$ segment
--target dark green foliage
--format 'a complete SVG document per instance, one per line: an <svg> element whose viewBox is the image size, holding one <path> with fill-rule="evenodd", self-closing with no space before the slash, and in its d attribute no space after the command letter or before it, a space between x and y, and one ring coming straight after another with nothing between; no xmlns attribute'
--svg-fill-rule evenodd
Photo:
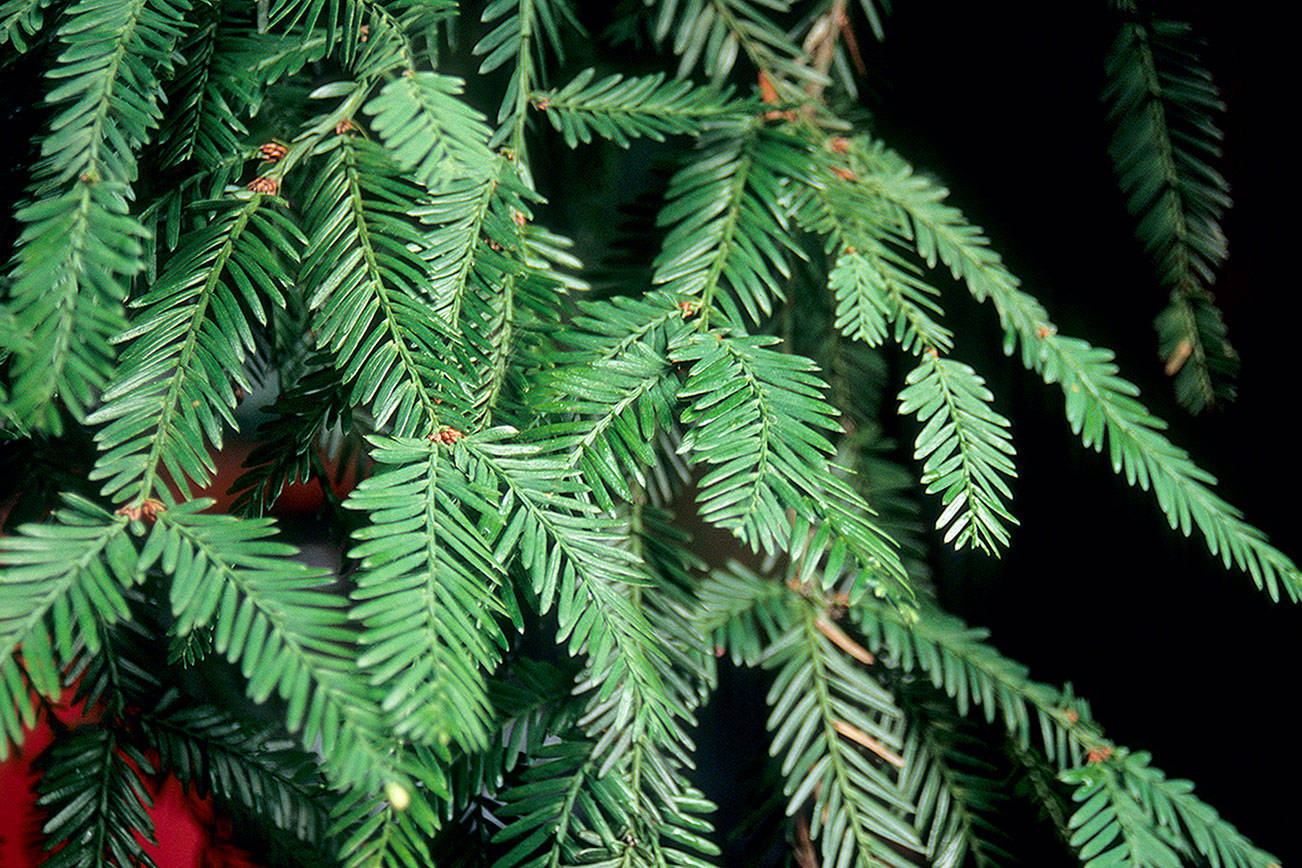
<svg viewBox="0 0 1302 868"><path fill-rule="evenodd" d="M83 644L91 653L99 647L101 625L130 615L124 590L137 580L136 554L127 534L127 522L82 499L70 496L68 507L53 513L54 523L25 525L18 535L6 537L0 545L0 563L4 563L4 606L0 611L0 694L5 732L3 750L6 755L11 742L21 742L23 730L36 722L32 690L50 700L60 696L63 672Z"/></svg>
<svg viewBox="0 0 1302 868"><path fill-rule="evenodd" d="M46 101L57 110L41 143L41 158L34 168L30 202L16 214L24 227L15 261L4 345L13 349L11 400L6 416L23 428L60 432L59 404L80 420L95 402L113 358L107 342L125 326L121 311L126 285L142 266L144 230L128 212L138 153L161 117L159 76L168 73L188 3L105 3L89 0L65 10L69 22L58 29L61 41L57 59L47 73L52 82Z"/></svg>
<svg viewBox="0 0 1302 868"><path fill-rule="evenodd" d="M332 479L325 462L332 460L340 467L347 467L352 420L347 398L348 392L326 356L318 355L311 358L295 383L283 390L269 409L275 415L258 429L260 444L246 460L247 469L231 488L240 494L233 505L233 512L253 516L265 515L288 484L318 479L329 492ZM335 425L341 427L338 436L330 436Z"/></svg>
<svg viewBox="0 0 1302 868"><path fill-rule="evenodd" d="M372 125L398 163L424 184L437 185L450 176L486 171L491 158L485 146L489 132L480 115L456 97L462 92L461 82L449 77L423 72L390 81L365 108L365 112L373 116Z"/></svg>
<svg viewBox="0 0 1302 868"><path fill-rule="evenodd" d="M208 226L190 235L146 294L132 305L141 310L137 324L114 339L119 343L132 341L120 360L115 377L101 395L102 405L89 419L104 426L96 433L101 456L90 477L105 480L103 494L138 506L148 499L171 500L164 472L188 494L187 482L206 485L214 470L206 445L221 447L223 424L234 426L235 389L252 390L243 372L244 362L257 347L253 330L268 323L270 305L284 305L285 265L297 262L303 236L258 192L228 200L194 204L195 210L210 212Z"/></svg>
<svg viewBox="0 0 1302 868"><path fill-rule="evenodd" d="M148 778L169 773L234 812L285 859L352 866L711 866L721 861L713 805L695 782L693 727L718 686L720 659L764 670L773 785L765 800L789 817L794 858L828 867L1009 865L1019 846L1003 825L1016 790L1042 809L1085 864L1270 866L1275 862L1142 754L1110 742L1083 702L1030 676L934 600L919 517L933 514L944 544L994 556L1013 543L1014 428L977 368L952 355L972 343L945 314L956 284L995 307L1007 352L1065 395L1067 425L1131 484L1151 490L1168 521L1276 596L1302 597L1299 569L1215 491L1215 480L1169 439L1107 350L1064 336L944 190L880 141L853 106L860 31L882 38L884 4L766 0L636 0L607 11L629 64L608 70L608 43L567 0L493 0L471 14L438 0L86 1L6 0L0 7L0 42L44 66L46 111L0 306L0 433L33 468L59 468L25 489L0 545L0 750L7 754L57 701L85 701L87 718L59 731L42 764L43 831L55 865L146 865ZM1183 359L1176 388L1193 405L1220 398L1233 355L1207 290L1223 255L1224 182L1203 158L1215 155L1215 93L1177 26L1130 19L1111 61L1120 177L1173 306L1160 318L1164 356ZM641 261L584 299L593 264L549 224L634 200L655 205L640 234ZM290 483L355 475L350 494L327 493L339 570L312 569L271 518ZM231 516L211 511L217 452L255 415L265 413ZM664 178L629 171L617 196L600 184L610 153L666 167ZM182 668L229 667L250 708ZM705 551L683 527L698 516L725 540ZM579 225L579 250L599 251L605 228Z"/></svg>
<svg viewBox="0 0 1302 868"><path fill-rule="evenodd" d="M435 401L448 400L449 410L466 407L468 397L458 391L454 370L447 365L449 339L428 300L410 288L412 280L421 276L425 269L419 248L422 238L412 209L423 193L401 175L388 152L345 131L328 139L322 146L327 159L314 184L308 190L304 210L310 233L304 257L306 284L315 288L305 301L318 320L317 344L332 351L334 365L354 402L367 407L378 426L392 425L395 433L408 435L427 429L439 416Z"/></svg>
<svg viewBox="0 0 1302 868"><path fill-rule="evenodd" d="M163 697L159 704L141 717L142 728L150 746L159 753L160 764L199 792L212 792L247 816L267 823L277 830L311 843L322 840L327 817L326 786L318 771L315 757L283 741L273 727L252 724L216 707L181 702L175 693Z"/></svg>
<svg viewBox="0 0 1302 868"><path fill-rule="evenodd" d="M567 337L576 347L571 355L541 377L539 409L564 417L572 414L588 417L555 424L549 434L572 437L570 464L579 468L598 503L609 509L617 498L631 500L634 485L649 488L653 480L648 470L661 462L656 441L675 425L673 414L678 388L668 357L668 338L682 329L682 313L665 294L655 293L639 300L619 298L582 307Z"/></svg>
<svg viewBox="0 0 1302 868"><path fill-rule="evenodd" d="M818 77L801 59L800 50L783 30L777 16L788 11L794 4L784 0L673 0L655 6L651 27L654 39L670 47L679 60L676 76L682 78L699 67L716 82L731 72L739 58L745 57L753 68L792 77L798 81Z"/></svg>
<svg viewBox="0 0 1302 868"><path fill-rule="evenodd" d="M570 147L592 141L594 134L627 148L631 138L646 136L662 142L666 135L696 133L708 122L737 114L741 107L729 102L727 93L699 87L681 79L667 80L663 74L625 80L621 75L611 75L593 83L595 71L587 68L562 88L534 95L533 104L547 113L548 119Z"/></svg>
<svg viewBox="0 0 1302 868"><path fill-rule="evenodd" d="M1107 59L1108 86L1104 95L1114 129L1110 150L1128 210L1137 218L1136 234L1153 260L1157 277L1170 294L1169 304L1156 319L1160 354L1181 403L1194 413L1234 397L1233 379L1238 367L1237 355L1226 340L1226 328L1208 290L1229 253L1220 221L1230 204L1229 185L1216 166L1222 152L1217 117L1225 110L1215 83L1198 58L1199 45L1186 23L1141 18L1131 9L1131 20L1124 21Z"/></svg>
<svg viewBox="0 0 1302 868"><path fill-rule="evenodd" d="M82 727L61 737L43 757L49 766L40 782L38 802L51 816L42 829L50 849L63 845L43 863L53 866L114 865L154 865L136 838L137 832L154 844L152 822L145 810L153 805L140 776L154 773L151 765L141 751L121 742L121 735L111 728Z"/></svg>
<svg viewBox="0 0 1302 868"><path fill-rule="evenodd" d="M746 322L758 322L772 312L774 303L782 298L781 279L789 276L788 257L799 254L789 235L786 216L775 206L782 193L782 172L790 165L800 165L802 142L756 127L743 128L711 148L704 149L694 161L675 175L666 194L667 202L656 219L660 226L671 226L655 264L654 283L664 285L665 291L678 300L697 299L703 310L703 323L715 314L715 303L730 323L740 327Z"/></svg>

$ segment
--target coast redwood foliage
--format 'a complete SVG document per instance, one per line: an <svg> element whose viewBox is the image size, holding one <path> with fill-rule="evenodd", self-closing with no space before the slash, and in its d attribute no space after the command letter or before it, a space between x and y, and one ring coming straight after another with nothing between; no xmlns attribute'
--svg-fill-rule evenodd
<svg viewBox="0 0 1302 868"><path fill-rule="evenodd" d="M629 0L596 10L560 0L44 0L1 0L3 67L38 84L18 126L33 130L0 299L0 431L22 484L6 502L0 552L0 758L48 726L34 790L49 866L152 865L153 799L176 784L216 811L265 865L710 866L739 837L768 862L827 867L1011 865L1031 820L1085 865L1267 867L1277 864L1147 753L1114 742L1081 697L1039 681L936 601L927 562L949 548L993 558L1015 543L1016 437L985 376L1008 353L1106 467L1146 493L1173 527L1272 598L1302 596L1299 569L1238 511L1145 406L1108 351L1064 332L939 183L902 157L864 109L875 44L891 35L882 0ZM1168 306L1158 319L1158 347L1181 404L1197 412L1232 398L1236 359L1211 290L1228 250L1220 223L1230 199L1218 166L1220 101L1187 26L1112 3L1116 43L1097 47L1119 192ZM754 820L725 829L694 762L697 717L732 667L756 667L765 686L767 744L755 744ZM975 356L956 316L965 294L983 305L1003 339ZM232 452L248 455L237 480L212 487ZM308 488L317 523L283 519ZM86 709L80 718L55 715L60 700Z"/></svg>

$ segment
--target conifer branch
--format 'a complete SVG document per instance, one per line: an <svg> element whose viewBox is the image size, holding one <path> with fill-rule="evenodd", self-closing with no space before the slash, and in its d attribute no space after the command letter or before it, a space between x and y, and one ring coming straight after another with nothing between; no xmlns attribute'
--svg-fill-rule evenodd
<svg viewBox="0 0 1302 868"><path fill-rule="evenodd" d="M224 26L222 4L201 7L202 21L180 44L177 51L186 59L169 91L169 104L179 105L179 110L170 114L160 137L167 149L162 155L163 164L172 168L194 157L208 165L219 163L227 154L240 149L240 137L248 132L234 107L229 104L223 90L227 71L218 67L230 57L226 46L218 44L220 39L231 36Z"/></svg>
<svg viewBox="0 0 1302 868"><path fill-rule="evenodd" d="M51 767L40 780L38 804L51 814L42 827L49 855L42 864L56 868L87 865L132 864L156 868L142 845L142 841L157 845L153 822L147 810L154 806L142 778L155 772L144 753L122 738L122 733L111 727L81 726L58 736L45 755Z"/></svg>
<svg viewBox="0 0 1302 868"><path fill-rule="evenodd" d="M132 305L147 312L115 340L131 343L99 408L88 420L104 426L96 436L102 454L90 478L105 479L103 493L138 508L148 500L173 501L172 484L188 497L189 483L206 484L215 470L207 446L221 447L223 423L234 429L235 387L252 390L243 368L247 354L257 349L251 320L265 326L270 307L283 305L288 284L284 266L296 263L301 235L285 215L268 206L273 200L265 193L242 194L207 205L215 214L209 226L193 234L148 293Z"/></svg>
<svg viewBox="0 0 1302 868"><path fill-rule="evenodd" d="M802 255L789 236L783 211L774 207L781 185L779 169L797 157L802 146L798 141L755 127L749 134L724 138L703 152L701 157L675 175L666 194L667 203L656 219L658 224L672 226L656 259L653 282L675 299L697 301L702 311L700 325L703 330L713 319L716 303L725 320L742 329L747 321L759 322L773 310L773 301L782 299L781 279L790 275L787 257Z"/></svg>
<svg viewBox="0 0 1302 868"><path fill-rule="evenodd" d="M1182 861L1166 841L1153 830L1136 801L1107 766L1100 765L1076 770L1066 779L1079 784L1079 788L1073 795L1074 800L1085 803L1069 819L1072 846L1079 847L1078 855L1085 868L1098 868L1103 865L1122 864L1152 865L1156 868L1180 868Z"/></svg>
<svg viewBox="0 0 1302 868"><path fill-rule="evenodd" d="M989 299L998 311L1009 351L1020 341L1023 364L1050 384L1059 383L1065 395L1067 419L1084 444L1101 452L1106 442L1114 472L1125 474L1128 483L1152 489L1171 526L1187 535L1197 526L1212 554L1247 573L1276 600L1282 587L1292 600L1302 600L1302 577L1293 561L1265 540L1263 533L1242 519L1240 512L1212 491L1215 480L1161 433L1166 425L1135 400L1139 389L1119 376L1111 351L1097 349L1078 339L1058 335L1042 305L1019 288L1019 281L1009 273L978 228L969 223L957 209L943 202L947 191L916 175L898 156L878 146L860 152L869 168L862 181L874 193L899 209L902 230L911 235L920 256L932 264L940 261L982 301Z"/></svg>
<svg viewBox="0 0 1302 868"><path fill-rule="evenodd" d="M565 753L570 761L526 771L523 784L502 793L504 816L521 818L502 829L499 839L516 842L502 864L554 865L574 858L568 854L583 852L587 859L617 859L628 865L706 865L719 849L707 839L712 829L703 815L713 807L683 776L682 767L691 765L685 736L665 745L644 736L632 738L616 752L575 742ZM666 657L663 684L684 724L693 722L689 713L704 697L706 682L712 680L711 655L687 628L695 605L688 591L699 563L680 546L684 538L667 523L667 515L653 508L635 505L631 510L631 552L647 565L647 584L630 589L634 607L644 613ZM623 697L618 692L592 705L579 721L587 730L600 732L618 724L622 705L631 702L638 717L641 696ZM537 791L543 786L566 794L545 807L538 804ZM581 677L581 686L602 681L609 675L591 664ZM534 813L520 816L529 807Z"/></svg>
<svg viewBox="0 0 1302 868"><path fill-rule="evenodd" d="M626 695L599 735L595 749L610 764L631 742L644 737L666 745L684 738L677 720L684 711L665 691L662 674L668 664L644 615L628 601L627 590L645 583L642 564L625 546L626 527L619 520L600 517L597 509L580 497L574 474L559 453L534 444L506 442L510 430L498 429L461 442L502 485L501 521L506 529L496 545L498 550L518 545L519 558L530 575L543 612L556 605L560 629L556 641L568 643L571 654L587 652L590 670L603 676L580 688L593 691L592 701L599 704L614 695Z"/></svg>
<svg viewBox="0 0 1302 868"><path fill-rule="evenodd" d="M101 492L105 505L79 498L0 541L0 754L66 696L102 712L57 733L41 785L55 864L146 863L145 755L262 831L294 864L327 857L352 868L615 865L631 868L704 868L717 857L709 800L691 785L696 717L719 681L715 654L770 670L769 725L803 859L830 868L1003 860L1004 794L975 734L1001 725L1000 747L1034 771L1030 800L1044 805L1087 862L1278 867L1190 791L1103 735L1079 699L1041 683L911 586L889 526L916 536L913 474L882 461L891 390L921 425L914 449L952 540L995 551L1009 539L1013 440L982 378L957 359L930 267L943 266L999 310L1009 352L1066 395L1069 425L1132 483L1152 488L1167 518L1271 590L1302 598L1302 575L1213 490L1214 480L1171 443L1106 352L1063 336L941 189L872 140L841 137L833 87L853 93L851 4L837 0L682 0L623 4L583 53L603 69L610 37L631 47L609 74L584 71L557 88L544 80L581 28L570 0L489 0L477 45L455 41L453 0L57 0L0 0L0 42L53 82L18 238L0 309L0 434L39 479L0 503L0 517L42 515L54 491ZM1182 31L1130 16L1113 62L1120 177L1174 297L1160 325L1170 370L1205 397L1225 328L1206 291L1223 254L1215 92ZM238 403L272 402L236 507L262 514L290 481L319 478L348 548L343 577L307 567L268 520L214 515L190 494L209 485ZM612 236L596 222L657 185L649 171L583 173L588 159L637 160L643 148L677 167L658 210L629 240L653 252L590 299L576 250L603 252ZM234 664L252 704L276 697L299 749L178 671L214 651ZM737 568L709 576L681 521L690 509L770 557L766 579ZM533 108L568 144L609 141L545 166L528 161ZM759 76L758 101L719 86L743 56ZM654 66L651 41L677 52L678 80ZM915 370L891 388L892 339ZM487 88L501 105L491 122L476 109ZM875 30L883 6L859 0ZM546 226L574 224L574 242Z"/></svg>
<svg viewBox="0 0 1302 868"><path fill-rule="evenodd" d="M1108 796L1116 805L1119 817L1128 810L1125 801L1128 797L1142 812L1144 821L1162 841L1179 852L1184 860L1200 860L1236 868L1280 868L1274 856L1256 847L1231 825L1220 818L1215 810L1192 795L1192 785L1189 781L1167 779L1164 773L1150 765L1148 752L1117 750L1108 761L1062 774L1062 780L1079 785L1072 799L1086 803L1071 820L1078 838L1087 836L1088 792L1102 782ZM1132 832L1129 836L1143 844L1147 843L1145 834ZM1107 832L1101 832L1092 839L1100 847Z"/></svg>
<svg viewBox="0 0 1302 868"><path fill-rule="evenodd" d="M383 693L381 704L396 735L420 741L452 739L469 750L485 747L489 712L483 674L493 670L507 641L494 622L505 611L497 596L507 577L466 507L488 512L498 492L484 483L484 470L453 459L444 445L429 439L370 438L377 471L355 489L345 506L371 513L372 524L354 534L357 544L348 554L361 563L349 618L362 624L357 665Z"/></svg>
<svg viewBox="0 0 1302 868"><path fill-rule="evenodd" d="M198 513L209 502L200 500L160 511L152 532L141 554L141 570L157 562L173 579L170 595L177 636L213 624L214 650L240 666L250 698L259 703L275 692L287 703L286 726L292 732L300 732L305 748L320 748L333 786L376 793L389 784L410 788L410 771L396 763L392 755L393 740L366 679L356 670L350 648L352 637L340 599L322 588L331 578L289 558L296 552L288 545L268 539L275 530L269 521ZM441 790L443 774L434 766L423 772Z"/></svg>
<svg viewBox="0 0 1302 868"><path fill-rule="evenodd" d="M971 367L929 352L923 354L922 361L906 378L906 387L900 394L900 415L916 414L919 421L925 423L916 438L914 458L925 462L922 479L928 494L940 493L944 509L937 521L937 528L945 530L944 540L960 547L971 544L993 554L1009 541L1005 522L1017 523L1005 505L1012 495L1003 478L1016 476L1011 456L1015 453L1008 431L1009 421L989 407L994 396Z"/></svg>
<svg viewBox="0 0 1302 868"><path fill-rule="evenodd" d="M10 43L17 52L26 53L38 40L32 38L44 36L46 8L53 0L7 0L0 7L0 47Z"/></svg>
<svg viewBox="0 0 1302 868"><path fill-rule="evenodd" d="M1062 780L1079 785L1076 801L1094 800L1072 816L1073 847L1099 837L1085 860L1102 851L1119 832L1098 833L1105 823L1122 824L1137 853L1153 858L1169 845L1232 865L1271 868L1274 858L1258 849L1209 807L1194 797L1187 782L1168 782L1159 770L1148 768L1148 754L1133 754L1105 740L1084 705L1048 686L1027 680L1025 667L1004 658L983 642L987 631L971 628L926 606L919 609L915 620L877 602L864 601L851 610L870 647L902 671L919 670L928 674L933 684L953 699L960 714L968 714L971 707L982 706L986 721L1000 720L1013 738L1026 747L1035 741L1051 763L1057 764ZM1125 775L1125 785L1100 798L1098 791L1116 772ZM1121 820L1096 819L1096 813L1105 808L1125 815ZM1130 793L1144 793L1142 805L1134 803Z"/></svg>
<svg viewBox="0 0 1302 868"><path fill-rule="evenodd" d="M715 467L698 483L701 517L734 533L744 543L769 555L782 550L814 567L827 554L825 582L840 580L843 564L855 564L850 584L856 595L871 587L893 595L907 595L903 569L893 543L873 524L867 504L832 474L828 458L834 451L824 432L838 429L834 410L822 400L824 385L813 373L813 363L796 355L780 353L766 347L777 339L683 332L670 346L670 360L692 365L678 394L695 401L680 417L687 429L680 452Z"/></svg>
<svg viewBox="0 0 1302 868"><path fill-rule="evenodd" d="M877 742L871 753L881 756L889 745L889 755L901 763L896 753L901 747L893 723L901 714L886 691L842 660L815 625L816 613L808 605L794 617L793 632L777 639L764 658L767 666L783 665L768 696L771 709L768 725L773 732L773 749L786 751L782 767L791 813L813 795L811 835L822 843L823 865L841 868L872 862L904 867L912 861L896 848L917 853L924 849L914 830L891 809L907 807L892 781L850 743Z"/></svg>
<svg viewBox="0 0 1302 868"><path fill-rule="evenodd" d="M652 29L653 37L658 44L669 43L673 53L680 57L676 78L684 79L700 66L713 82L722 82L732 70L739 56L744 55L756 71L791 78L801 82L820 79L819 74L806 63L800 48L792 42L772 14L785 14L791 5L787 0L708 0L704 2L684 3L670 2L660 4Z"/></svg>
<svg viewBox="0 0 1302 868"><path fill-rule="evenodd" d="M434 24L446 15L447 7L439 3L413 4L407 8L409 15L394 14L403 6L400 2L375 0L348 0L327 4L310 0L273 0L267 11L267 26L295 35L305 42L317 38L324 32L326 50L339 53L342 61L360 78L368 78L388 72L415 70L416 58L406 35L408 29L417 30ZM265 39L265 29L259 25L259 36Z"/></svg>
<svg viewBox="0 0 1302 868"><path fill-rule="evenodd" d="M91 654L99 648L102 624L131 617L123 589L137 581L136 550L127 533L128 518L111 514L86 500L70 495L49 524L28 524L0 540L0 566L4 566L0 588L6 605L0 610L0 721L3 725L0 758L7 755L10 742L20 745L25 730L33 725L35 718L34 694L53 701L63 690L63 671L83 645Z"/></svg>
<svg viewBox="0 0 1302 868"><path fill-rule="evenodd" d="M658 433L673 425L678 383L672 376L666 348L673 335L687 327L683 322L684 310L673 305L668 296L657 292L638 300L619 298L606 302L582 304L568 339L576 348L565 357L565 363L542 375L536 409L565 419L576 414L584 419L557 423L547 430L565 439L569 453L568 465L581 471L599 505L612 510L616 498L630 502L635 500L631 483L643 489L649 485L646 469L659 461L653 445Z"/></svg>
<svg viewBox="0 0 1302 868"><path fill-rule="evenodd" d="M479 377L471 394L473 412L471 423L473 428L480 429L492 426L493 412L506 381L509 371L509 363L515 347L515 306L516 276L508 275L498 286L486 293L488 298L476 298L482 307L482 311L474 324L478 327L476 336L481 339L483 356L478 363Z"/></svg>
<svg viewBox="0 0 1302 868"><path fill-rule="evenodd" d="M421 205L417 212L423 223L430 226L426 256L430 269L430 293L436 310L444 322L453 327L460 322L463 299L471 292L470 283L481 237L489 223L490 210L497 187L506 165L502 160L495 175L472 176L452 181L433 195L430 201ZM500 247L503 242L493 239Z"/></svg>
<svg viewBox="0 0 1302 868"><path fill-rule="evenodd" d="M644 136L663 142L668 135L699 134L708 122L738 118L745 108L729 99L728 91L711 87L699 88L684 80L667 80L663 74L625 79L621 74L610 75L593 84L595 71L589 67L562 88L535 93L531 98L533 106L542 111L570 148L590 142L595 134L626 148L632 138Z"/></svg>
<svg viewBox="0 0 1302 868"><path fill-rule="evenodd" d="M1229 185L1213 164L1220 156L1221 133L1215 119L1225 110L1210 73L1199 64L1189 26L1180 22L1131 19L1122 24L1107 60L1108 85L1104 95L1114 129L1109 149L1127 205L1137 220L1136 233L1152 258L1159 279L1170 294L1170 303L1158 318L1159 351L1175 381L1177 397L1192 413L1233 397L1237 356L1226 340L1224 324L1208 292L1229 253L1220 221L1230 204ZM1202 316L1194 316L1195 306L1202 309Z"/></svg>
<svg viewBox="0 0 1302 868"><path fill-rule="evenodd" d="M46 99L56 109L35 168L30 202L16 214L23 227L13 261L9 303L14 333L0 336L13 352L11 379L15 387L6 415L26 429L59 433L63 428L57 409L63 405L78 422L83 420L110 372L114 355L107 341L126 324L121 311L131 280L141 269L146 233L127 208L136 174L136 155L160 120L161 77L169 73L188 4L181 0L135 0L106 6L94 0L84 0L67 8L61 32L64 47L48 76L58 82Z"/></svg>
<svg viewBox="0 0 1302 868"><path fill-rule="evenodd" d="M368 405L377 427L391 425L395 434L407 437L432 433L445 412L439 405L447 400L449 411L466 408L469 401L456 385L459 374L448 362L454 337L434 319L429 301L417 288L423 284L427 268L419 253L424 241L405 202L390 205L391 187L403 192L405 201L417 202L421 194L400 176L385 152L345 131L326 146L327 161L307 195L304 211L311 236L304 256L305 278L310 290L307 305L321 317L317 333L320 345L331 350L343 381L351 386L353 402Z"/></svg>
<svg viewBox="0 0 1302 868"><path fill-rule="evenodd" d="M267 514L286 486L295 482L308 483L315 479L328 491L331 482L324 460L336 456L332 453L323 454L330 438L330 426L337 423L342 427L341 437L346 438L352 433L352 420L347 391L340 386L337 371L324 359L318 356L292 386L284 390L268 410L273 417L259 427L257 435L260 442L245 461L246 470L231 487L230 492L236 495L231 512L248 517L259 517Z"/></svg>
<svg viewBox="0 0 1302 868"><path fill-rule="evenodd" d="M397 77L385 85L377 96L365 105L364 111L373 117L372 125L397 163L432 190L437 191L446 183L463 175L483 175L494 160L488 149L489 130L481 115L460 99L464 84L458 79L427 72L414 72Z"/></svg>
<svg viewBox="0 0 1302 868"><path fill-rule="evenodd" d="M275 828L308 842L322 841L328 818L325 783L319 775L313 755L291 747L268 727L249 723L220 708L184 703L176 693L170 693L140 718L143 733L159 757L159 767L199 793L214 793L225 801L239 805L248 816L266 817Z"/></svg>
<svg viewBox="0 0 1302 868"><path fill-rule="evenodd" d="M879 346L891 331L890 324L894 324L892 339L908 352L919 355L929 350L944 355L952 349L953 338L950 331L937 320L944 313L932 297L938 292L922 279L920 270L903 256L892 238L883 239L864 226L851 227L839 222L833 212L828 214L829 220L812 220L811 228L827 235L830 247L834 240L844 245L848 251L838 258L827 280L837 302L835 326L846 336L873 346Z"/></svg>
<svg viewBox="0 0 1302 868"><path fill-rule="evenodd" d="M891 679L889 688L877 680L878 660L829 619L822 603L792 576L787 586L760 578L734 565L728 572L714 572L703 586L701 623L717 640L726 641L735 659L777 670L768 697L774 753L781 752L789 814L800 812L812 801L810 834L821 843L824 864L842 866L873 864L911 866L924 857L932 864L956 865L974 840L975 821L965 800L970 796L973 805L986 805L997 785L945 765L952 761L980 767L954 749L941 747L929 716L901 705L904 680Z"/></svg>
<svg viewBox="0 0 1302 868"><path fill-rule="evenodd" d="M508 791L503 795L504 803L500 813L509 820L496 836L496 840L509 842L524 835L496 864L504 868L556 868L573 860L584 845L591 846L592 839L605 850L617 848L616 830L627 827L627 818L618 807L628 800L626 785L616 773L601 778L595 775L597 759L591 745L575 740L557 740L538 752L536 761L523 777L523 786L516 792ZM571 831L586 818L596 829L581 828ZM615 812L609 820L602 815L607 812Z"/></svg>
<svg viewBox="0 0 1302 868"><path fill-rule="evenodd" d="M999 720L1017 741L1025 746L1035 741L1048 759L1063 770L1081 764L1090 751L1109 748L1083 710L1050 686L1027 679L1025 666L1002 656L983 642L989 631L970 627L930 606L920 607L912 618L873 600L864 600L850 610L870 649L903 672L919 670L928 675L934 686L950 696L960 714L967 715L973 706L979 706L988 722Z"/></svg>
<svg viewBox="0 0 1302 868"><path fill-rule="evenodd" d="M969 855L975 864L984 868L1013 857L994 841L1002 839L995 821L995 812L1006 804L1005 783L999 776L1001 770L982 758L983 746L978 735L965 729L965 723L938 702L917 703L908 690L896 689L895 694L910 722L902 751L904 763L898 784L914 807L912 822L932 864L945 868L961 866Z"/></svg>
<svg viewBox="0 0 1302 868"><path fill-rule="evenodd" d="M489 143L491 147L506 145L523 167L527 182L529 165L525 137L526 123L531 94L543 87L543 71L545 51L549 51L560 61L564 60L561 33L562 25L579 28L578 22L569 0L495 0L483 10L481 21L498 23L473 47L472 54L483 57L479 70L480 74L487 74L513 61L496 120L498 126Z"/></svg>

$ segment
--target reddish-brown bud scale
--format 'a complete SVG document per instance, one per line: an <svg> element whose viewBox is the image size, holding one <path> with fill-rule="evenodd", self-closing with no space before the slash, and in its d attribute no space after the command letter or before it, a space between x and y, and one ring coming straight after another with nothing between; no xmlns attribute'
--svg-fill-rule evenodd
<svg viewBox="0 0 1302 868"><path fill-rule="evenodd" d="M464 433L449 426L443 426L426 437L429 441L438 443L442 445L451 446L465 437Z"/></svg>
<svg viewBox="0 0 1302 868"><path fill-rule="evenodd" d="M257 149L265 161L275 163L282 159L287 154L287 149L285 145L277 142L266 142Z"/></svg>
<svg viewBox="0 0 1302 868"><path fill-rule="evenodd" d="M1111 757L1112 753L1112 748L1106 745L1102 747L1090 750L1087 755L1087 763L1097 763L1105 761Z"/></svg>
<svg viewBox="0 0 1302 868"><path fill-rule="evenodd" d="M248 184L247 188L251 191L258 193L265 193L274 194L278 193L280 181L278 178L264 176L260 176Z"/></svg>
<svg viewBox="0 0 1302 868"><path fill-rule="evenodd" d="M157 516L165 510L165 505L155 499L147 499L138 505L134 506L124 506L115 511L115 514L125 516L131 521L143 520L151 524L156 520Z"/></svg>

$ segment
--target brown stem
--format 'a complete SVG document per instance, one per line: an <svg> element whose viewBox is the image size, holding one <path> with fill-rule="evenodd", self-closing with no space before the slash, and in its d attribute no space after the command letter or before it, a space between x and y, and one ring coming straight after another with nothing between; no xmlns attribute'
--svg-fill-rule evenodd
<svg viewBox="0 0 1302 868"><path fill-rule="evenodd" d="M846 0L832 0L827 12L816 20L804 42L803 49L810 55L813 69L819 73L820 80L811 82L806 87L806 93L813 101L821 100L827 74L834 58L837 39L843 31L847 36L847 46L854 44L846 12ZM860 65L863 58L858 58L857 44L853 51Z"/></svg>
<svg viewBox="0 0 1302 868"><path fill-rule="evenodd" d="M802 813L796 817L796 826L795 831L796 839L793 845L793 854L798 868L819 868L817 854L812 842L808 821Z"/></svg>

